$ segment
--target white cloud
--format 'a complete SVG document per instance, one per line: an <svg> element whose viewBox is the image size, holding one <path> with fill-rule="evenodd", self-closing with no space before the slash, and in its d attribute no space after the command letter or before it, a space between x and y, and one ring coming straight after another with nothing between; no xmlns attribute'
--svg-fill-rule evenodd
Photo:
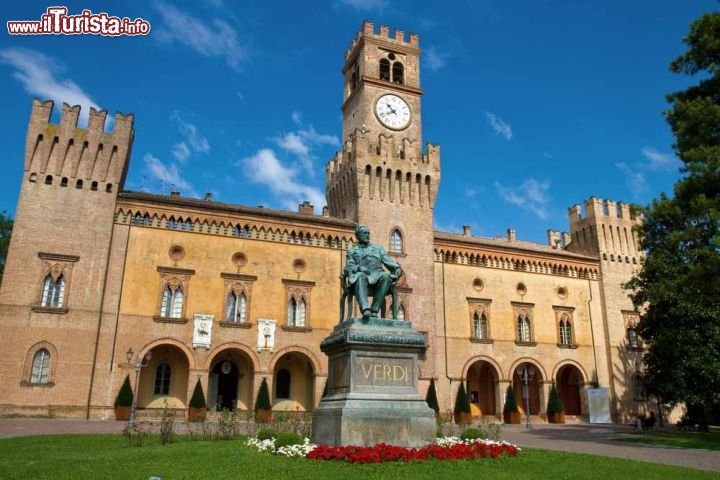
<svg viewBox="0 0 720 480"><path fill-rule="evenodd" d="M307 126L272 139L281 149L296 156L301 166L307 170L311 176L314 175L312 149L318 146L329 145L339 147L340 142L337 136L328 134L322 134L317 132L311 124ZM291 113L292 122L299 126L303 127L302 117L300 112L295 111Z"/></svg>
<svg viewBox="0 0 720 480"><path fill-rule="evenodd" d="M670 170L677 166L677 159L673 154L661 152L654 148L649 146L646 146L641 149L641 154L650 161L648 168L653 171L658 170Z"/></svg>
<svg viewBox="0 0 720 480"><path fill-rule="evenodd" d="M302 124L302 118L301 113L297 111L293 111L291 114L291 118L294 123L300 125Z"/></svg>
<svg viewBox="0 0 720 480"><path fill-rule="evenodd" d="M486 111L485 114L487 120L490 126L492 127L496 134L503 136L506 140L510 141L513 137L513 133L510 125L498 117L494 114Z"/></svg>
<svg viewBox="0 0 720 480"><path fill-rule="evenodd" d="M41 98L54 100L56 104L61 105L63 101L71 105L81 105L80 126L86 126L90 107L100 108L90 97L87 93L72 80L68 78L58 78L64 70L63 65L55 59L33 50L20 48L9 48L0 51L0 58L2 62L9 65L16 70L11 75L21 83L26 91ZM105 128L110 128L109 120Z"/></svg>
<svg viewBox="0 0 720 480"><path fill-rule="evenodd" d="M340 0L341 4L360 10L366 11L373 10L381 10L385 8L388 4L386 0Z"/></svg>
<svg viewBox="0 0 720 480"><path fill-rule="evenodd" d="M180 162L186 161L191 155L190 150L185 142L178 142L173 148L171 152L176 159Z"/></svg>
<svg viewBox="0 0 720 480"><path fill-rule="evenodd" d="M291 132L283 136L275 139L278 146L283 149L296 155L304 157L308 155L310 151L309 147L300 135L294 132Z"/></svg>
<svg viewBox="0 0 720 480"><path fill-rule="evenodd" d="M631 190L634 197L637 198L643 194L648 192L649 188L645 176L645 172L639 167L632 168L627 163L619 162L614 165L624 174L626 186Z"/></svg>
<svg viewBox="0 0 720 480"><path fill-rule="evenodd" d="M183 178L176 164L165 165L160 159L147 152L144 157L145 166L151 177L163 183L163 191L170 187L178 188L184 196L191 196L196 197L198 196L191 184Z"/></svg>
<svg viewBox="0 0 720 480"><path fill-rule="evenodd" d="M241 44L236 30L229 24L223 20L215 19L208 23L200 19L180 10L173 6L162 2L156 2L155 7L162 17L163 25L156 32L156 38L165 43L177 42L191 48L201 55L212 57L222 57L231 68L238 70L241 63L247 60L248 56L246 48Z"/></svg>
<svg viewBox="0 0 720 480"><path fill-rule="evenodd" d="M304 184L297 180L297 170L282 164L273 150L265 148L258 151L255 155L237 161L238 166L242 166L247 177L254 182L269 187L273 194L278 196L286 208L295 209L300 202L308 200L316 207L321 207L326 204L325 197L317 188Z"/></svg>
<svg viewBox="0 0 720 480"><path fill-rule="evenodd" d="M423 60L424 58L425 66L432 71L436 71L445 66L446 64L447 53L440 52L439 50L434 47L429 47L424 53Z"/></svg>
<svg viewBox="0 0 720 480"><path fill-rule="evenodd" d="M549 206L550 200L548 193L551 183L550 181L538 181L532 178L524 180L518 187L506 187L495 181L495 187L502 198L509 203L519 206L530 211L543 220L547 220L550 216L549 211Z"/></svg>
<svg viewBox="0 0 720 480"><path fill-rule="evenodd" d="M210 144L206 137L201 134L197 126L182 119L177 111L174 111L170 118L176 122L179 133L185 136L185 141L182 142L186 150L189 150L187 144L189 144L189 148L196 153L208 153L210 150ZM189 157L189 152L185 160Z"/></svg>

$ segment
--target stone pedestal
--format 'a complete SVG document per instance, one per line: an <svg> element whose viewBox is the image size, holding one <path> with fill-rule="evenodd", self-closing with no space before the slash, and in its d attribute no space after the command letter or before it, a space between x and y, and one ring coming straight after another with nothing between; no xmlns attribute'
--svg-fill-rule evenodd
<svg viewBox="0 0 720 480"><path fill-rule="evenodd" d="M380 443L410 447L418 447L434 442L436 429L435 413L418 393L418 354L427 349L424 337L404 321L372 318L366 321L359 318L345 321L335 327L334 332L321 343L321 349L329 358L327 394L313 413L313 443L337 446L353 445L370 446Z"/></svg>

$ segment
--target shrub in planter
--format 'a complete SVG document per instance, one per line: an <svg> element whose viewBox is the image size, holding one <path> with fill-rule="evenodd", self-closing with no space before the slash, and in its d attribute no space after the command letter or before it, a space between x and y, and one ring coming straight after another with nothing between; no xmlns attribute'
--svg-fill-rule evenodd
<svg viewBox="0 0 720 480"><path fill-rule="evenodd" d="M273 428L263 428L257 433L256 438L259 440L267 440L278 437L278 432Z"/></svg>
<svg viewBox="0 0 720 480"><path fill-rule="evenodd" d="M434 380L431 377L431 381L426 395L426 402L430 408L434 410L436 417L439 415L439 407Z"/></svg>
<svg viewBox="0 0 720 480"><path fill-rule="evenodd" d="M129 375L127 375L118 393L114 403L116 420L123 421L129 421L131 410L134 395L130 383Z"/></svg>
<svg viewBox="0 0 720 480"><path fill-rule="evenodd" d="M463 382L461 382L457 394L455 403L454 416L455 423L462 424L470 423L471 419L471 414L470 405L466 391Z"/></svg>
<svg viewBox="0 0 720 480"><path fill-rule="evenodd" d="M265 378L263 378L257 397L255 404L256 421L260 423L267 423L271 421L272 417L272 407L270 402L269 389Z"/></svg>
<svg viewBox="0 0 720 480"><path fill-rule="evenodd" d="M486 439L486 435L480 430L476 428L469 428L460 433L460 439L465 440Z"/></svg>
<svg viewBox="0 0 720 480"><path fill-rule="evenodd" d="M198 379L195 386L189 405L188 412L188 422L198 422L204 420L207 412L207 407L200 379Z"/></svg>
<svg viewBox="0 0 720 480"><path fill-rule="evenodd" d="M276 449L281 447L293 445L300 445L304 444L304 438L300 435L296 433L292 432L283 432L278 434L275 438L275 445Z"/></svg>
<svg viewBox="0 0 720 480"><path fill-rule="evenodd" d="M504 423L511 424L519 424L521 420L515 396L512 384L508 386L506 393L506 399L503 411L503 417Z"/></svg>
<svg viewBox="0 0 720 480"><path fill-rule="evenodd" d="M565 423L564 414L564 409L558 392L555 383L553 383L550 392L546 412L547 410L547 418L549 423Z"/></svg>

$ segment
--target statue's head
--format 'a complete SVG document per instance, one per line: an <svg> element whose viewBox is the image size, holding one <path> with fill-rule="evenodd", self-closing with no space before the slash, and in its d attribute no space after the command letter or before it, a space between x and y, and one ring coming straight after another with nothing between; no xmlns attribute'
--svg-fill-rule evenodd
<svg viewBox="0 0 720 480"><path fill-rule="evenodd" d="M364 225L359 225L355 231L356 236L360 244L365 244L369 243L370 239L370 231L368 227Z"/></svg>

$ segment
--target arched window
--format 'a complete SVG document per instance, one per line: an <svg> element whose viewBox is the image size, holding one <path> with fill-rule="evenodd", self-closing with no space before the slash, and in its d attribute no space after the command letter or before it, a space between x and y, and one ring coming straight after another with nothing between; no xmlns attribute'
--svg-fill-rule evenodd
<svg viewBox="0 0 720 480"><path fill-rule="evenodd" d="M53 179L52 175L47 175L45 179L45 184L51 185L53 180Z"/></svg>
<svg viewBox="0 0 720 480"><path fill-rule="evenodd" d="M638 341L636 332L634 328L631 327L627 329L627 338L628 344L630 348L638 348Z"/></svg>
<svg viewBox="0 0 720 480"><path fill-rule="evenodd" d="M133 223L133 225L137 226L141 226L143 223L143 219L140 213L137 213L134 218Z"/></svg>
<svg viewBox="0 0 720 480"><path fill-rule="evenodd" d="M91 190L93 191L97 191L98 189L98 183L97 181L93 181L91 184Z"/></svg>
<svg viewBox="0 0 720 480"><path fill-rule="evenodd" d="M63 187L67 187L68 183L68 179L67 177L63 177L61 180L61 182L60 186Z"/></svg>
<svg viewBox="0 0 720 480"><path fill-rule="evenodd" d="M393 253L403 253L403 241L402 234L396 229L391 233L390 244L390 251Z"/></svg>
<svg viewBox="0 0 720 480"><path fill-rule="evenodd" d="M171 369L168 363L161 363L156 369L154 389L154 394L164 395L168 395L170 391Z"/></svg>
<svg viewBox="0 0 720 480"><path fill-rule="evenodd" d="M392 68L393 80L392 78L393 83L400 84L404 84L404 67L402 63L398 62L394 62Z"/></svg>
<svg viewBox="0 0 720 480"><path fill-rule="evenodd" d="M226 321L229 323L242 323L246 322L246 309L247 301L245 296L242 292L236 295L235 293L231 291L228 296L228 305L226 317Z"/></svg>
<svg viewBox="0 0 720 480"><path fill-rule="evenodd" d="M522 314L518 316L517 323L517 337L518 341L523 342L530 342L531 340L530 321L526 314Z"/></svg>
<svg viewBox="0 0 720 480"><path fill-rule="evenodd" d="M183 309L183 292L181 286L173 290L169 284L164 289L163 293L160 316L168 318L181 318Z"/></svg>
<svg viewBox="0 0 720 480"><path fill-rule="evenodd" d="M386 59L382 58L379 63L380 72L380 79L383 80L390 81L390 61Z"/></svg>
<svg viewBox="0 0 720 480"><path fill-rule="evenodd" d="M559 323L559 330L560 344L568 346L572 344L572 326L570 320L567 315L563 315Z"/></svg>
<svg viewBox="0 0 720 480"><path fill-rule="evenodd" d="M149 214L146 213L144 217L143 218L143 226L148 227L150 226L150 219Z"/></svg>
<svg viewBox="0 0 720 480"><path fill-rule="evenodd" d="M400 304L399 308L398 309L397 319L400 320L405 320L406 317L404 305Z"/></svg>
<svg viewBox="0 0 720 480"><path fill-rule="evenodd" d="M48 350L44 348L41 348L35 353L33 357L30 381L31 384L46 384L49 382L50 362L50 354Z"/></svg>
<svg viewBox="0 0 720 480"><path fill-rule="evenodd" d="M298 327L304 327L306 323L306 305L305 301L302 297L297 300L292 296L289 301L288 308L288 325Z"/></svg>
<svg viewBox="0 0 720 480"><path fill-rule="evenodd" d="M65 281L64 276L60 275L57 280L53 280L52 276L48 273L44 281L41 303L41 306L45 307L58 308L62 307L64 298Z"/></svg>
<svg viewBox="0 0 720 480"><path fill-rule="evenodd" d="M276 398L281 399L289 399L290 397L291 373L286 369L280 369L276 375L275 384L276 394Z"/></svg>
<svg viewBox="0 0 720 480"><path fill-rule="evenodd" d="M82 179L78 179L76 183L76 188L78 189L82 189L83 187L83 181Z"/></svg>
<svg viewBox="0 0 720 480"><path fill-rule="evenodd" d="M488 339L488 331L487 318L484 313L480 314L476 311L473 316L473 338L477 339L481 339L485 340Z"/></svg>

